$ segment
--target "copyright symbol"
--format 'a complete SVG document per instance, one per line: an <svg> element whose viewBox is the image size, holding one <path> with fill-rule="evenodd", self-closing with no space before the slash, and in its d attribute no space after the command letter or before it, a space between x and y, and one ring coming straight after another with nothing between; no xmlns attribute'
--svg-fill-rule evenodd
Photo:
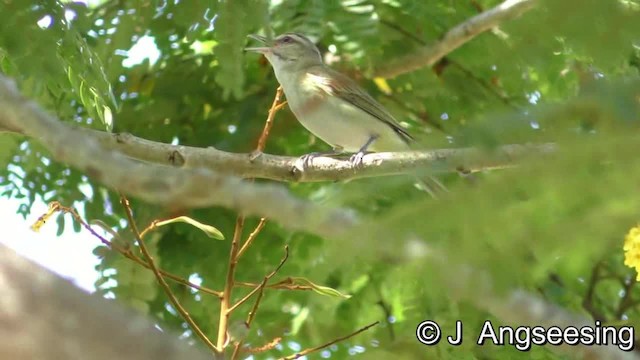
<svg viewBox="0 0 640 360"><path fill-rule="evenodd" d="M428 320L425 320L418 324L416 331L416 336L419 342L426 345L432 345L436 344L440 341L441 337L441 332L440 328L436 322Z"/></svg>

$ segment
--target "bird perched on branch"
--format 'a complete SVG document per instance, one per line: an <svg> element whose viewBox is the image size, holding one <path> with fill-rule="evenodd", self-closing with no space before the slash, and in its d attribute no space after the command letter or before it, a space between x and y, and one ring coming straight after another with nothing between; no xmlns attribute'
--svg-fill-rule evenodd
<svg viewBox="0 0 640 360"><path fill-rule="evenodd" d="M249 35L249 37L262 43L262 47L250 47L245 50L264 54L272 66L277 79L284 91L289 106L299 122L308 130L333 148L333 152L308 154L302 157L303 166L307 166L314 157L320 155L333 155L352 152L351 162L355 166L361 165L363 156L369 151L377 152L386 151L407 151L413 138L384 107L349 78L325 65L320 52L314 43L305 36L298 33L284 33L271 41L261 35ZM438 187L444 188L437 180L433 179ZM431 193L433 189L425 189Z"/></svg>

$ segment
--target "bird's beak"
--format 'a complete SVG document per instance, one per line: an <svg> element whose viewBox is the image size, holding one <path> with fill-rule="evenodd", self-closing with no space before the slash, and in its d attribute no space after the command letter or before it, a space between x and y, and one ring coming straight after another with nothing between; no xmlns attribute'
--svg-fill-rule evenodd
<svg viewBox="0 0 640 360"><path fill-rule="evenodd" d="M248 47L243 50L248 51L254 52L263 53L263 54L269 52L272 48L268 46L263 46L265 47ZM247 36L252 39L256 40L263 44L267 45L268 42L266 37L259 35L255 34L251 34Z"/></svg>

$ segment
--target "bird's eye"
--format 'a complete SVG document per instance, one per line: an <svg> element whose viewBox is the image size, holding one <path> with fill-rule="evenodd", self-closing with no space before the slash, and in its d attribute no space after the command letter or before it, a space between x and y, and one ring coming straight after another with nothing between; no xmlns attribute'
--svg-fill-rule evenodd
<svg viewBox="0 0 640 360"><path fill-rule="evenodd" d="M293 40L294 39L290 36L284 36L281 40L282 43L291 43Z"/></svg>

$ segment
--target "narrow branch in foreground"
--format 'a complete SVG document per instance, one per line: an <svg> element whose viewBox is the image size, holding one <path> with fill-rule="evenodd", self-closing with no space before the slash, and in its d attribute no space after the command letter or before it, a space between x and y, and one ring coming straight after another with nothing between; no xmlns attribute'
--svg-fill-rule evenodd
<svg viewBox="0 0 640 360"><path fill-rule="evenodd" d="M266 224L266 218L261 218L258 224L252 233L248 236L247 240L243 243L237 255L238 259L240 258L252 243L257 237L257 236L262 230Z"/></svg>
<svg viewBox="0 0 640 360"><path fill-rule="evenodd" d="M432 65L442 58L478 35L492 28L509 19L515 18L533 7L537 0L508 0L495 7L471 18L449 30L441 40L429 46L420 49L416 52L392 60L385 63L374 71L377 76L387 78L393 77Z"/></svg>
<svg viewBox="0 0 640 360"><path fill-rule="evenodd" d="M161 331L154 327L154 323L137 312L125 308L116 301L85 293L69 281L54 274L49 270L23 258L7 247L0 243L0 281L2 285L2 312L0 316L0 331L3 337L0 343L0 359L23 359L56 360L62 359L125 360L151 359L158 360L211 360L212 356L199 344L191 345L180 339L178 334L168 329Z"/></svg>

